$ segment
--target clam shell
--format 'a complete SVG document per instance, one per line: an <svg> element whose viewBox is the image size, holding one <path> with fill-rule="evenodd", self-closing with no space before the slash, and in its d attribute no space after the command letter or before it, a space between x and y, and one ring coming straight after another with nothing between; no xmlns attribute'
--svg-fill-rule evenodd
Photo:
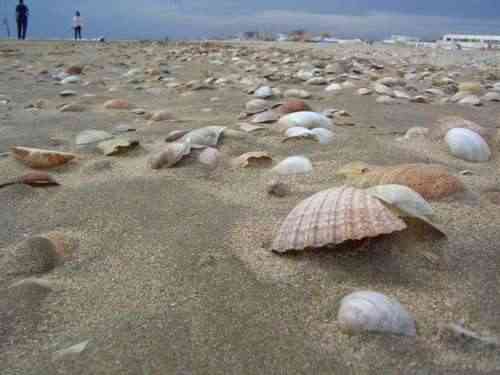
<svg viewBox="0 0 500 375"><path fill-rule="evenodd" d="M473 131L463 128L456 128L449 130L445 138L445 142L446 142L452 155L463 160L474 162L485 162L489 160L491 156L491 152L489 146L481 136Z"/></svg>
<svg viewBox="0 0 500 375"><path fill-rule="evenodd" d="M425 200L438 200L460 192L464 192L465 188L462 182L456 177L450 174L446 168L442 166L434 164L405 164L383 167L370 165L366 163L359 162L355 162L347 165L337 171L337 175L346 177L348 184L361 188L366 188L379 185L394 184L403 185L410 188L421 195Z"/></svg>
<svg viewBox="0 0 500 375"><path fill-rule="evenodd" d="M245 112L248 114L254 114L266 111L266 110L270 109L271 106L269 102L265 100L261 99L253 99L246 103L245 108Z"/></svg>
<svg viewBox="0 0 500 375"><path fill-rule="evenodd" d="M24 147L14 147L11 149L13 157L32 168L50 168L62 165L74 159L76 155L69 153L34 148Z"/></svg>
<svg viewBox="0 0 500 375"><path fill-rule="evenodd" d="M239 157L235 158L231 161L231 165L236 168L257 167L269 167L272 163L272 158L270 154L266 152L249 152L239 156Z"/></svg>
<svg viewBox="0 0 500 375"><path fill-rule="evenodd" d="M322 128L315 128L311 130L311 132L316 138L320 144L324 145L329 144L333 141L334 135L330 130Z"/></svg>
<svg viewBox="0 0 500 375"><path fill-rule="evenodd" d="M266 123L271 123L276 121L280 118L280 114L273 110L268 110L266 111L255 115L251 122L255 124Z"/></svg>
<svg viewBox="0 0 500 375"><path fill-rule="evenodd" d="M190 144L187 142L183 143L169 143L165 149L155 154L150 158L149 163L152 169L159 169L163 167L167 167L168 168L172 167L180 161L184 157L190 154L191 150Z"/></svg>
<svg viewBox="0 0 500 375"><path fill-rule="evenodd" d="M292 250L301 250L339 244L349 240L359 240L406 229L406 224L380 202L365 191L346 186L338 188L326 190L318 193L303 201L293 209L282 224L278 234L273 242L272 249L278 252L286 252Z"/></svg>
<svg viewBox="0 0 500 375"><path fill-rule="evenodd" d="M273 96L273 91L271 87L267 86L262 86L255 90L254 95L255 96L258 98L265 99L270 97Z"/></svg>
<svg viewBox="0 0 500 375"><path fill-rule="evenodd" d="M312 172L313 169L311 161L305 157L301 156L294 156L287 158L276 165L271 171L280 175L289 175L306 174Z"/></svg>
<svg viewBox="0 0 500 375"><path fill-rule="evenodd" d="M327 117L322 114L315 112L304 111L300 112L297 112L286 115L279 120L277 124L273 127L276 131L283 132L287 129L293 127L301 127L310 129L317 128L323 128L330 129L332 126L332 121Z"/></svg>
<svg viewBox="0 0 500 375"><path fill-rule="evenodd" d="M218 145L221 136L226 128L218 126L208 126L200 129L196 129L188 133L181 138L182 141L189 141L194 148L201 146L205 146L214 147Z"/></svg>
<svg viewBox="0 0 500 375"><path fill-rule="evenodd" d="M430 133L430 137L435 140L439 140L444 139L449 130L456 128L464 128L473 131L478 134L485 139L488 143L493 144L496 133L496 129L486 128L480 125L468 120L458 117L452 116L448 116L450 117L445 117L439 120L435 126L431 128Z"/></svg>
<svg viewBox="0 0 500 375"><path fill-rule="evenodd" d="M359 291L346 296L341 300L337 318L339 324L342 331L352 334L366 332L374 332L392 334L407 336L416 336L416 326L414 318L409 313L399 302L380 293L369 291Z"/></svg>
<svg viewBox="0 0 500 375"><path fill-rule="evenodd" d="M212 170L216 169L219 163L220 159L220 153L217 149L209 147L208 147L202 151L198 157L198 161L203 164L207 166L210 170Z"/></svg>
<svg viewBox="0 0 500 375"><path fill-rule="evenodd" d="M305 102L302 100L295 99L297 100L288 100L283 103L276 108L282 115L298 112L311 111L311 107Z"/></svg>
<svg viewBox="0 0 500 375"><path fill-rule="evenodd" d="M286 137L284 141L285 141L292 138L311 138L315 137L311 130L301 127L293 127L286 130L285 135Z"/></svg>

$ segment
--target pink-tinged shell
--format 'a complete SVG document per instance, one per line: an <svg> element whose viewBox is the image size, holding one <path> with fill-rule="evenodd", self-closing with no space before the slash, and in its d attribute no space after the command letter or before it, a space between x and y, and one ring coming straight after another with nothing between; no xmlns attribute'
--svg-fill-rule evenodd
<svg viewBox="0 0 500 375"><path fill-rule="evenodd" d="M445 117L439 120L435 126L431 128L430 133L430 137L435 140L440 140L444 139L449 130L456 128L464 128L473 131L478 134L485 139L487 143L491 145L495 138L498 129L490 128L486 128L480 125L468 120L458 117L452 116L448 116L450 117Z"/></svg>
<svg viewBox="0 0 500 375"><path fill-rule="evenodd" d="M295 100L291 99L293 100L288 100L283 103L276 108L282 115L285 115L290 113L306 111L311 111L312 109L311 108L305 101L297 99Z"/></svg>
<svg viewBox="0 0 500 375"><path fill-rule="evenodd" d="M34 148L24 147L13 147L12 149L13 157L22 162L32 168L50 168L62 165L74 159L76 155L69 153L60 152L48 150Z"/></svg>
<svg viewBox="0 0 500 375"><path fill-rule="evenodd" d="M60 184L52 177L48 174L44 172L32 172L19 177L18 181L23 184L35 187L38 186L56 186Z"/></svg>
<svg viewBox="0 0 500 375"><path fill-rule="evenodd" d="M200 154L198 158L199 162L205 165L211 170L212 170L216 169L219 163L220 159L220 153L217 149L210 147L205 148Z"/></svg>
<svg viewBox="0 0 500 375"><path fill-rule="evenodd" d="M276 121L280 118L280 114L273 110L268 110L266 111L255 115L251 121L251 122L255 124L266 123L271 123Z"/></svg>
<svg viewBox="0 0 500 375"><path fill-rule="evenodd" d="M109 109L124 110L131 109L132 105L126 100L122 99L114 99L108 101L104 103L104 108Z"/></svg>
<svg viewBox="0 0 500 375"><path fill-rule="evenodd" d="M266 152L248 152L232 160L231 163L234 168L259 167L268 167L272 165L273 160L270 154Z"/></svg>
<svg viewBox="0 0 500 375"><path fill-rule="evenodd" d="M387 234L406 229L406 224L379 201L364 191L346 186L331 189L320 192L303 201L291 211L282 224L278 234L274 240L272 247L274 251L282 253L293 250L301 250L339 244L349 240L360 240L366 238L376 237L383 234Z"/></svg>
<svg viewBox="0 0 500 375"><path fill-rule="evenodd" d="M165 149L151 156L149 160L149 164L152 169L160 169L164 167L168 168L172 167L176 164L183 158L191 153L191 148L189 143L169 143Z"/></svg>

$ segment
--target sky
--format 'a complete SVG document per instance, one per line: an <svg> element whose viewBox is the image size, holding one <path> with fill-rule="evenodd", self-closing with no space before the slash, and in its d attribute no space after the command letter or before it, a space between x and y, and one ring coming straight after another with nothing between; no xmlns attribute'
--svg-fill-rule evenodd
<svg viewBox="0 0 500 375"><path fill-rule="evenodd" d="M305 29L312 32L328 32L340 38L355 37L370 39L386 38L393 34L401 34L417 36L424 38L438 38L446 33L469 33L500 34L500 0L266 0L77 0L25 0L31 14L28 36L34 38L59 38L71 36L71 19L78 8L84 18L84 37L96 37L103 36L109 39L130 39L197 38L229 35L245 31L261 31L284 32L296 29ZM2 17L8 16L12 29L14 25L14 10L17 0L0 0ZM1 37L5 36L4 29L0 29Z"/></svg>

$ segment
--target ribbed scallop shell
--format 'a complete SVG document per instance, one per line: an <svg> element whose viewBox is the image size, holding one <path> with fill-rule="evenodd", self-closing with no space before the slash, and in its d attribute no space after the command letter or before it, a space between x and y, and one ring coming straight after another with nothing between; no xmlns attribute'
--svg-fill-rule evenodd
<svg viewBox="0 0 500 375"><path fill-rule="evenodd" d="M489 160L491 156L490 148L483 138L478 134L471 130L463 128L455 128L448 131L445 138L445 142L446 142L452 155L463 160L474 162L485 162Z"/></svg>
<svg viewBox="0 0 500 375"><path fill-rule="evenodd" d="M74 154L49 150L25 147L14 147L11 149L13 155L15 159L19 160L30 167L35 168L49 168L59 166L64 164L68 162L76 157Z"/></svg>
<svg viewBox="0 0 500 375"><path fill-rule="evenodd" d="M379 185L392 184L405 185L421 195L425 200L434 200L441 199L459 192L464 192L465 188L462 182L456 177L450 174L445 167L433 164L404 164L386 167L374 166L365 163L355 162L345 166L336 173L347 178L348 184L360 188L366 188Z"/></svg>
<svg viewBox="0 0 500 375"><path fill-rule="evenodd" d="M487 142L491 144L495 137L496 133L496 129L486 128L480 125L468 120L458 117L452 116L448 116L450 117L445 117L439 120L435 126L431 128L430 133L430 137L435 140L439 140L444 139L449 130L456 128L464 128L473 131L483 137Z"/></svg>
<svg viewBox="0 0 500 375"><path fill-rule="evenodd" d="M365 191L346 186L331 189L320 192L303 201L293 209L284 221L272 245L273 251L284 252L291 250L303 250L309 248L318 248L328 245L339 244L349 240L358 240L404 230L407 225L380 202Z"/></svg>
<svg viewBox="0 0 500 375"><path fill-rule="evenodd" d="M407 336L416 336L416 330L415 320L410 314L399 302L380 293L369 291L360 291L348 295L342 299L338 313L337 320L342 331L351 334L365 332L373 332L402 335Z"/></svg>
<svg viewBox="0 0 500 375"><path fill-rule="evenodd" d="M314 112L303 111L293 113L283 116L273 128L275 130L279 132L283 132L292 127L302 127L310 129L317 128L323 128L330 129L332 126L332 121L328 118L322 114Z"/></svg>

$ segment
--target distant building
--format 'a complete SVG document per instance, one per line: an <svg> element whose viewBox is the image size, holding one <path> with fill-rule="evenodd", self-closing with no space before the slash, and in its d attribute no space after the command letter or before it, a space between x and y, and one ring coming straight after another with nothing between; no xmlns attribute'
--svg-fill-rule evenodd
<svg viewBox="0 0 500 375"><path fill-rule="evenodd" d="M455 45L460 48L471 49L469 48L484 49L500 49L500 35L479 35L457 34L448 34L443 36L441 44L447 45Z"/></svg>

